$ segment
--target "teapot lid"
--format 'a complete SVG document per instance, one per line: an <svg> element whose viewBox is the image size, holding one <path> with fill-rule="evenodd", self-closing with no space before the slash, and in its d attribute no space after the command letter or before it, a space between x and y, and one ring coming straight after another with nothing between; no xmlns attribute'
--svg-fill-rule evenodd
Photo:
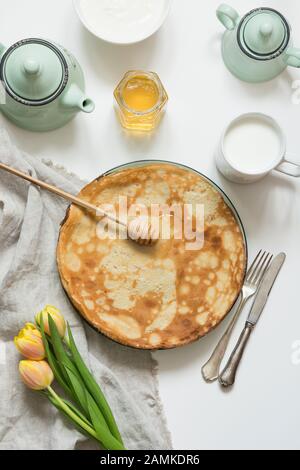
<svg viewBox="0 0 300 470"><path fill-rule="evenodd" d="M259 60L267 60L279 56L285 49L288 45L290 37L290 28L285 18L277 11L270 8L258 8L248 13L242 20L239 26L238 33L238 38L239 44L243 51L248 55Z"/></svg>
<svg viewBox="0 0 300 470"><path fill-rule="evenodd" d="M7 92L16 100L24 104L35 106L39 106L51 102L62 92L66 85L68 80L68 67L65 58L59 49L53 44L47 41L39 39L27 39L18 42L9 48L4 55L1 62L1 78L5 86Z"/></svg>

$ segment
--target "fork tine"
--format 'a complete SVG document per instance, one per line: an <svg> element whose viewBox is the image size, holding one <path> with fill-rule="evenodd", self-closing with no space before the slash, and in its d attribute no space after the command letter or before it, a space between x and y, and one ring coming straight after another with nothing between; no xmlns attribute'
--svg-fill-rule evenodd
<svg viewBox="0 0 300 470"><path fill-rule="evenodd" d="M267 254L265 250L264 252L262 252L257 262L256 263L254 268L251 274L248 278L248 282L253 282L253 280L257 274L257 273L261 266L264 261Z"/></svg>
<svg viewBox="0 0 300 470"><path fill-rule="evenodd" d="M260 250L254 260L247 272L247 281L248 279L251 275L254 267L256 263L256 262L261 254L262 252L262 250Z"/></svg>
<svg viewBox="0 0 300 470"><path fill-rule="evenodd" d="M265 274L270 265L271 262L274 256L269 253L268 253L266 258L258 273L253 282L258 285L259 285Z"/></svg>
<svg viewBox="0 0 300 470"><path fill-rule="evenodd" d="M259 275L261 271L265 264L266 260L268 257L268 252L265 251L262 256L260 260L260 263L258 264L256 269L251 278L251 281L249 282L255 283L255 281Z"/></svg>

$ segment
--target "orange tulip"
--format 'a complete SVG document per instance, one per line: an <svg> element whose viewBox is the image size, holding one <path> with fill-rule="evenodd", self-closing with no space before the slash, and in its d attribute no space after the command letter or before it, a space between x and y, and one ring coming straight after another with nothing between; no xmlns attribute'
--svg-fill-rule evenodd
<svg viewBox="0 0 300 470"><path fill-rule="evenodd" d="M33 360L39 361L45 359L45 351L43 343L41 334L34 324L28 323L26 325L19 333L14 339L15 346L22 355L28 359Z"/></svg>
<svg viewBox="0 0 300 470"><path fill-rule="evenodd" d="M23 381L30 389L38 391L43 390L49 387L52 383L54 379L53 373L49 365L46 361L36 361L22 360L19 365L19 370L21 377Z"/></svg>
<svg viewBox="0 0 300 470"><path fill-rule="evenodd" d="M63 316L58 309L50 305L47 305L43 310L36 315L35 319L37 324L40 325L41 323L41 318L43 318L44 329L46 333L50 336L50 330L48 322L48 315L50 315L56 325L58 331L61 337L64 338L66 330L66 322Z"/></svg>

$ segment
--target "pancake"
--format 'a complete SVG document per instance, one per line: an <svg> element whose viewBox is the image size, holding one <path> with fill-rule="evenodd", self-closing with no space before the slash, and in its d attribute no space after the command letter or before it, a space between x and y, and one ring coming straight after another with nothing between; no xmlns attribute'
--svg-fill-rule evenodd
<svg viewBox="0 0 300 470"><path fill-rule="evenodd" d="M119 170L99 178L85 187L80 193L80 197L98 206L108 204L119 210L121 196L127 198L129 207L137 203L149 208L151 204L183 207L188 204L191 227L196 228L196 205L204 206L204 216L201 230L204 240L202 246L190 248L191 240L184 235L179 238L175 228L175 214L160 213L162 226L172 219L170 237L162 237L153 247L142 247L128 239L112 239L110 228L105 232L103 227L99 232L99 218L72 204L69 209L60 231L57 253L58 266L63 286L75 307L92 326L108 337L124 345L144 349L169 349L190 343L205 335L220 323L233 306L240 292L245 276L247 252L243 233L234 213L225 201L222 194L208 180L192 170L166 163L154 163Z"/></svg>

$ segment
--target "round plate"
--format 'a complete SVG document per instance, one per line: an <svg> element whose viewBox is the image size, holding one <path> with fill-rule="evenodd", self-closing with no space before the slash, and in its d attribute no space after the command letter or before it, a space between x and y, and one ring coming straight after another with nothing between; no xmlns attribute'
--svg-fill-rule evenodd
<svg viewBox="0 0 300 470"><path fill-rule="evenodd" d="M128 27L121 28L124 23L122 19L126 13L126 8L128 11L128 4L124 5L124 0L114 1L116 0L73 0L74 7L83 25L93 34L97 37L109 43L121 45L127 45L137 43L142 41L153 35L163 24L169 13L171 5L171 0L159 0L159 5L156 3L158 0L154 0L155 8L143 18L139 16L139 12L137 9L132 13L135 15L136 23L128 23ZM108 17L108 21L111 20L111 24L107 23L107 26L103 23L94 21L95 14L91 17L87 12L86 5L95 2L95 13L99 8L99 15L100 11L99 5L101 1L107 1ZM114 22L112 18L113 8L114 5L121 10L121 14ZM134 8L135 1L138 9L140 0L131 0L131 8Z"/></svg>
<svg viewBox="0 0 300 470"><path fill-rule="evenodd" d="M69 209L61 227L57 252L58 267L63 286L72 303L83 317L94 328L118 343L140 349L170 349L188 344L204 336L218 325L229 312L238 298L245 277L247 262L247 244L244 229L235 208L225 194L207 177L185 166L163 161L143 161L115 168L82 189L80 196L95 205L104 204L120 205L119 195L128 198L128 209L134 204L161 204L167 206L189 204L195 216L196 204L203 205L205 210L204 245L193 248L187 245L188 235L184 231L184 237L161 238L154 247L141 247L129 240L105 238L101 240L98 231L99 226L92 215L72 205ZM193 227L197 221L193 216ZM202 226L197 229L202 233Z"/></svg>

